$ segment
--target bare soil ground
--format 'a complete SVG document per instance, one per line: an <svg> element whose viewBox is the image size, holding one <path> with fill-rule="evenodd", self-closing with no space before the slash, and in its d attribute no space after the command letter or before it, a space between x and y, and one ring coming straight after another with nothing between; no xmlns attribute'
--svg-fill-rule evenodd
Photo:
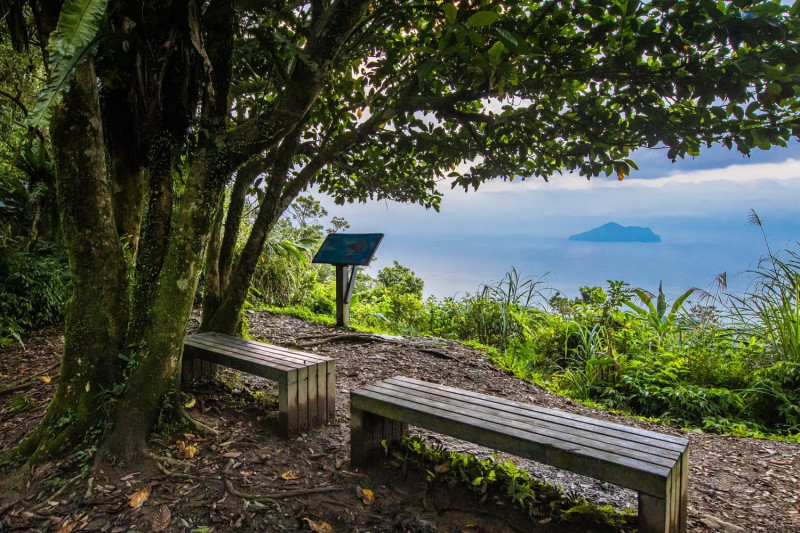
<svg viewBox="0 0 800 533"><path fill-rule="evenodd" d="M691 440L689 506L690 531L735 531L800 532L800 445L683 431L593 410L514 377L492 365L482 352L442 339L377 337L263 313L250 313L251 336L280 345L319 353L337 359L337 419L334 424L288 440L276 436L277 408L275 383L258 378L226 372L230 390L213 384L199 384L189 391L197 401L189 414L219 431L219 437L208 439L180 432L158 437L151 445L156 455L181 459L156 474L132 471L123 465L90 469L91 460L79 454L67 461L36 466L24 490L0 490L0 531L199 531L324 531L327 524L336 532L431 531L586 531L598 529L587 523L567 524L529 518L491 502L481 505L465 487L426 483L423 470L402 471L380 463L363 472L349 469L349 391L369 382L404 375L681 436ZM0 347L0 455L11 448L38 423L55 388L63 339L59 328L52 328L26 340L26 350L18 346ZM636 509L636 493L515 457L514 461L535 476L584 496L589 502ZM448 449L487 456L493 452L464 442L422 432L428 438ZM366 505L359 494L360 487L374 491L374 503ZM0 469L0 480L14 473L13 465ZM179 448L192 448L193 458ZM143 503L132 509L131 498Z"/></svg>

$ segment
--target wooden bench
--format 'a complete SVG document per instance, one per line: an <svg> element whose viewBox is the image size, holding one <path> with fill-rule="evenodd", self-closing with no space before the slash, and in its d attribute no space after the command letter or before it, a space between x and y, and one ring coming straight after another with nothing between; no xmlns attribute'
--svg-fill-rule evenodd
<svg viewBox="0 0 800 533"><path fill-rule="evenodd" d="M351 461L356 466L365 464L371 455L382 450L381 442L398 440L409 424L635 490L639 496L639 532L686 532L687 525L688 440L635 428L399 376L351 392Z"/></svg>
<svg viewBox="0 0 800 533"><path fill-rule="evenodd" d="M278 382L279 396L279 431L286 436L331 422L335 417L335 362L329 358L212 332L189 335L184 341L183 370L185 376L202 361L218 364Z"/></svg>

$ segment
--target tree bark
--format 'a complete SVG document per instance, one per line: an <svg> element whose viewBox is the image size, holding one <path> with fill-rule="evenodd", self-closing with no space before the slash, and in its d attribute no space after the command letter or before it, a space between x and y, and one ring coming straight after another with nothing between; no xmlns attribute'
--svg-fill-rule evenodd
<svg viewBox="0 0 800 533"><path fill-rule="evenodd" d="M207 149L197 157L190 167L189 174L169 242L161 271L153 288L153 296L147 321L141 333L141 346L136 355L135 365L127 381L125 393L118 402L115 424L104 451L128 460L135 460L145 452L145 442L156 422L164 396L169 389L178 385L185 327L190 314L207 244L215 217L213 206L218 206L225 182L232 171L213 149Z"/></svg>
<svg viewBox="0 0 800 533"><path fill-rule="evenodd" d="M212 231L209 240L206 256L204 273L203 278L203 309L214 309L218 306L222 292L220 269L220 255L222 240L222 223L224 215L222 204L225 196L221 196L220 202ZM202 316L200 330L206 331L204 328L207 324L210 315L204 312ZM202 376L192 376L198 378Z"/></svg>
<svg viewBox="0 0 800 533"><path fill-rule="evenodd" d="M109 406L103 399L102 388L110 389L121 377L124 364L119 357L126 330L128 314L127 269L113 214L100 113L93 63L89 61L78 67L71 87L53 117L50 130L53 139L57 194L72 275L73 291L66 317L65 343L58 388L38 429L18 449L33 462L41 461L77 446L95 429L99 432Z"/></svg>

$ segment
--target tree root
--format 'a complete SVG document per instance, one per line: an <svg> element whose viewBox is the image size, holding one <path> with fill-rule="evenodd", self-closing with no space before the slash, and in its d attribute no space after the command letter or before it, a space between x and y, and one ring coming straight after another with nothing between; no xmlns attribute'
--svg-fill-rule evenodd
<svg viewBox="0 0 800 533"><path fill-rule="evenodd" d="M316 341L301 343L294 343L299 347L303 349L321 345L339 342L380 342L393 344L397 344L397 341L382 338L375 335L353 334L345 334L341 335L331 335Z"/></svg>
<svg viewBox="0 0 800 533"><path fill-rule="evenodd" d="M275 500L294 497L345 490L341 487L332 486L326 487L314 487L314 488L285 491L269 494L249 494L241 492L234 487L232 480L227 477L231 474L230 470L235 463L234 459L230 459L223 469L224 481L226 489L230 495L251 501L257 501L261 503L268 503L274 505L280 510L279 504Z"/></svg>
<svg viewBox="0 0 800 533"><path fill-rule="evenodd" d="M83 473L80 473L75 476L69 479L54 493L50 496L44 500L44 502L36 505L28 510L32 513L36 513L41 510L49 506L48 502L57 500L57 498L61 496L71 484L83 477Z"/></svg>
<svg viewBox="0 0 800 533"><path fill-rule="evenodd" d="M176 415L182 419L191 427L193 431L204 437L218 437L219 433L213 428L194 419L188 414L183 406L178 406L176 409Z"/></svg>
<svg viewBox="0 0 800 533"><path fill-rule="evenodd" d="M60 362L46 368L43 374L40 374L22 382L2 389L0 389L0 396L13 392L29 388L40 383L39 378L48 374L53 370L60 366ZM51 382L59 377L56 376L51 378Z"/></svg>

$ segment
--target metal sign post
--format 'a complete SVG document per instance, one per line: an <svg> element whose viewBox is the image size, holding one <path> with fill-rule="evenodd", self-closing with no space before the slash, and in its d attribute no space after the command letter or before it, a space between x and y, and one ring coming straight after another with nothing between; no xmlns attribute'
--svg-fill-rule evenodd
<svg viewBox="0 0 800 533"><path fill-rule="evenodd" d="M324 263L336 265L336 321L338 327L349 326L349 306L352 295L359 266L367 266L371 261L384 235L380 233L368 234L353 234L333 233L328 235L313 259L312 263Z"/></svg>

